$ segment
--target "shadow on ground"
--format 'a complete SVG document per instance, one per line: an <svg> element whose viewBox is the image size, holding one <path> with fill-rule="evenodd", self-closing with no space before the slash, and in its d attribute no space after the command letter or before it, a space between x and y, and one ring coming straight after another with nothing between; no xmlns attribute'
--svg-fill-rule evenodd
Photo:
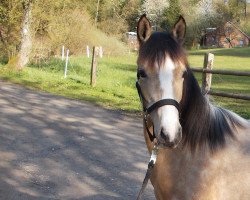
<svg viewBox="0 0 250 200"><path fill-rule="evenodd" d="M0 81L0 193L0 199L16 200L68 199L83 200L124 199L129 200L135 199L136 195L140 188L147 165L148 155L142 134L142 126L139 119L130 118L115 112L105 110L87 103L70 100L44 93L39 93L14 85ZM152 186L148 185L144 199L154 199Z"/></svg>

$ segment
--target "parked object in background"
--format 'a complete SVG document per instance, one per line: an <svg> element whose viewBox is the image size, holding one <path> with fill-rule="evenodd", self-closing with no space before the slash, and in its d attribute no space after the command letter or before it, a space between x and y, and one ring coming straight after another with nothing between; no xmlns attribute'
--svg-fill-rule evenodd
<svg viewBox="0 0 250 200"><path fill-rule="evenodd" d="M127 32L126 34L128 46L129 46L129 49L136 51L138 50L138 45L137 36L136 32Z"/></svg>

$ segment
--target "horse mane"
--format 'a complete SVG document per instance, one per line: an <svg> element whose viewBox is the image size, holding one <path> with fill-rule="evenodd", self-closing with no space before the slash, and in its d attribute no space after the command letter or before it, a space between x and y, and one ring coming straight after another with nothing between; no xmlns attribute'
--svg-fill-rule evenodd
<svg viewBox="0 0 250 200"><path fill-rule="evenodd" d="M213 105L210 103L208 97L203 95L197 81L194 76L190 68L187 65L187 70L184 79L183 97L181 101L181 110L180 121L182 126L183 132L183 145L190 148L193 153L198 149L206 147L209 147L212 152L214 152L220 148L224 147L226 143L226 138L234 139L235 137L236 127L242 127L244 126L242 122L238 117L227 110Z"/></svg>

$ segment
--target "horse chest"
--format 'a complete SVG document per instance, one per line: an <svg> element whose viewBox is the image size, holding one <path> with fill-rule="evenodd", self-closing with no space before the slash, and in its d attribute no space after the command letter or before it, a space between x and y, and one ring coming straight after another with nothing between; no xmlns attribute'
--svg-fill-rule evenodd
<svg viewBox="0 0 250 200"><path fill-rule="evenodd" d="M244 158L242 157L241 161L235 162L233 160L240 157L236 149L234 150L230 149L231 156L226 156L222 153L211 157L207 154L202 153L194 158L190 155L185 154L185 156L177 150L175 151L165 151L160 153L157 159L157 161L151 181L154 187L156 196L158 200L233 200L237 199L241 200L246 199L250 196L249 187L250 189L250 173L246 173L249 171L250 161L249 157ZM238 192L243 190L247 191L240 196Z"/></svg>

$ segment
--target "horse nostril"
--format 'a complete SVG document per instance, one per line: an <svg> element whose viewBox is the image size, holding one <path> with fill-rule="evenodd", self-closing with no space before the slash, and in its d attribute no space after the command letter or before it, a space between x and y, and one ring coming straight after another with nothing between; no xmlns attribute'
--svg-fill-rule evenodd
<svg viewBox="0 0 250 200"><path fill-rule="evenodd" d="M160 135L162 139L166 142L169 142L169 137L166 133L165 134L163 129L162 128L161 131Z"/></svg>
<svg viewBox="0 0 250 200"><path fill-rule="evenodd" d="M178 128L175 136L173 140L171 142L170 140L170 136L168 131L167 131L163 128L161 129L158 140L159 144L161 144L166 147L175 148L181 140L182 138L182 128L180 128L182 127Z"/></svg>

